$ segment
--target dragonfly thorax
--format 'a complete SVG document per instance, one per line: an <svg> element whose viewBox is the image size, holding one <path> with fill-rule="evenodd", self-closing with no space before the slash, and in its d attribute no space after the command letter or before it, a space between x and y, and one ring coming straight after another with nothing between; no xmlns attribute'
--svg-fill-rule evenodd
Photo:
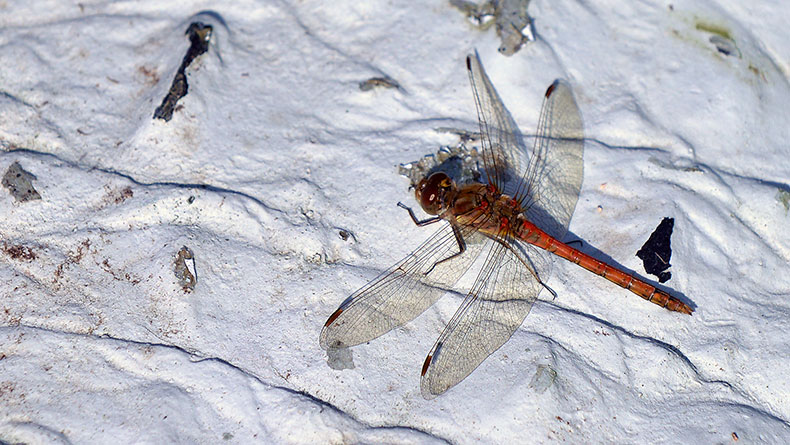
<svg viewBox="0 0 790 445"><path fill-rule="evenodd" d="M435 172L427 178L422 179L418 184L415 190L415 195L417 200L425 212L432 215L437 215L452 206L453 197L457 191L456 185L448 175L442 172Z"/></svg>

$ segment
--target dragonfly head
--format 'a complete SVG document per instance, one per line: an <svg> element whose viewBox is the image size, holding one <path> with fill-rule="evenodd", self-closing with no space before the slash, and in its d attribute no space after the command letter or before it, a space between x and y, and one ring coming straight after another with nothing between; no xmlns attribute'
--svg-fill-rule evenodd
<svg viewBox="0 0 790 445"><path fill-rule="evenodd" d="M450 199L451 192L455 189L455 185L448 175L441 172L437 172L428 177L421 180L417 186L415 192L416 198L426 213L433 215L437 215L441 213L451 205Z"/></svg>

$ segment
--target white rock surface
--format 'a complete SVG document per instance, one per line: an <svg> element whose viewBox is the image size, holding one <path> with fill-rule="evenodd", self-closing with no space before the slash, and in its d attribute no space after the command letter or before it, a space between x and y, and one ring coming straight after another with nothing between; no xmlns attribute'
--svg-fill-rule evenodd
<svg viewBox="0 0 790 445"><path fill-rule="evenodd" d="M35 176L41 199L18 203L2 188L0 198L0 441L15 443L431 443L679 443L783 443L790 440L790 330L789 139L790 6L785 2L675 1L671 3L531 1L529 10L537 38L511 57L501 56L495 32L478 30L448 2L270 1L258 2L2 2L0 16L0 174L16 161ZM346 296L422 242L434 228L416 228L397 202L415 203L397 166L458 142L455 135L433 130L441 126L477 130L463 57L475 48L509 109L526 134L534 132L542 93L556 76L571 82L585 120L585 179L570 231L600 257L641 273L641 262L633 255L664 216L675 217L670 289L696 306L693 317L670 313L560 259L548 284L560 294L554 301L544 294L518 332L461 384L430 402L419 396L419 372L425 355L459 304L460 296L448 296L409 325L352 350L353 369L332 370L317 340L324 321ZM214 26L211 48L187 69L189 89L170 123L152 119L189 45L184 30L195 20ZM184 292L174 272L175 255L185 245L194 253L198 282L193 292ZM549 365L558 376L542 393L529 385L540 365ZM402 88L360 91L359 82L388 75Z"/></svg>

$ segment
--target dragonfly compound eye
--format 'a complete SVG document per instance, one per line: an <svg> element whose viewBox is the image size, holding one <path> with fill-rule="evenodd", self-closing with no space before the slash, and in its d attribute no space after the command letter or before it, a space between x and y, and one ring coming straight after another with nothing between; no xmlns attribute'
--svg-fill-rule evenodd
<svg viewBox="0 0 790 445"><path fill-rule="evenodd" d="M445 196L447 192L452 186L452 180L444 173L438 172L423 180L418 185L416 191L416 196L422 207L426 213L435 215L441 212L445 206Z"/></svg>

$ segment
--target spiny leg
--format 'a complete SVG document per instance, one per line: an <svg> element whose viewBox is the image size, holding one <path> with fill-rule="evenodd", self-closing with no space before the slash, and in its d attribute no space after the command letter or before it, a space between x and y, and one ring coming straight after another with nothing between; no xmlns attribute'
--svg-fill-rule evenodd
<svg viewBox="0 0 790 445"><path fill-rule="evenodd" d="M431 273L437 265L457 257L466 251L466 244L461 233L459 228L454 224L451 223L453 232L459 247L459 252L456 253L434 263L428 271L423 275L427 275ZM414 223L418 226L425 226L439 221L443 218L437 216L423 220L418 220L411 208L400 202L397 202L398 206L407 210Z"/></svg>
<svg viewBox="0 0 790 445"><path fill-rule="evenodd" d="M414 223L418 226L425 226L437 222L441 220L441 218L437 216L423 220L418 220L411 208L400 202L398 202L397 205L402 208L406 209Z"/></svg>
<svg viewBox="0 0 790 445"><path fill-rule="evenodd" d="M552 300L557 298L557 293L553 289L543 282L537 274L530 265L525 262L521 255L513 248L511 244L501 239L497 238L491 238L498 243L499 243L512 252L519 260L530 272L542 287L552 294Z"/></svg>
<svg viewBox="0 0 790 445"><path fill-rule="evenodd" d="M425 274L426 275L433 271L436 266L442 263L450 260L463 254L466 250L466 244L460 231L460 230L456 224L451 223L452 228L460 251L447 257L434 263L432 266Z"/></svg>

